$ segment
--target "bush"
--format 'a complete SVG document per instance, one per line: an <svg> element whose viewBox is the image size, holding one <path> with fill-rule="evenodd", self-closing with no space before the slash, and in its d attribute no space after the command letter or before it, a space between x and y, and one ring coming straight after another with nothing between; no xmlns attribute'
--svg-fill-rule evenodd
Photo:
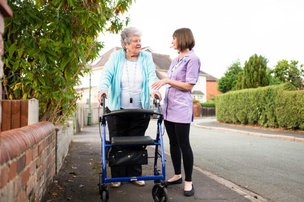
<svg viewBox="0 0 304 202"><path fill-rule="evenodd" d="M207 102L201 103L201 106L204 107L213 107L214 109L215 105L215 102L211 102L209 101Z"/></svg>
<svg viewBox="0 0 304 202"><path fill-rule="evenodd" d="M216 99L216 112L217 120L220 121L230 123L255 124L266 127L279 127L291 129L304 129L304 91L290 91L295 89L295 87L289 83L276 85L251 89L246 89L235 91L220 95Z"/></svg>
<svg viewBox="0 0 304 202"><path fill-rule="evenodd" d="M277 116L277 121L280 127L291 129L299 129L304 130L304 92L303 90L301 91L285 91L278 97L276 102L277 106L275 110L276 118Z"/></svg>

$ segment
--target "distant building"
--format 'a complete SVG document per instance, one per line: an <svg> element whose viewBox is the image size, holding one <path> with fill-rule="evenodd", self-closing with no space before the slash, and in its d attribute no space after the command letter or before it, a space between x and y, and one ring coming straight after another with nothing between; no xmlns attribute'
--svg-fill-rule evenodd
<svg viewBox="0 0 304 202"><path fill-rule="evenodd" d="M206 93L207 91L206 99L207 101L211 99L213 99L218 95L221 93L217 90L218 83L217 82L217 78L214 77L208 74L207 75L207 79L206 77L207 83L207 88Z"/></svg>

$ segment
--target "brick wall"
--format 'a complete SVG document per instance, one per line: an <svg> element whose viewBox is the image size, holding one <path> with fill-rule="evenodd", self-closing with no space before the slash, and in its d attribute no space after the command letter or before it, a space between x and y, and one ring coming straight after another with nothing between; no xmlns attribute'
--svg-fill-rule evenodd
<svg viewBox="0 0 304 202"><path fill-rule="evenodd" d="M217 90L217 81L207 81L207 98L206 96L207 101L210 99L214 98L221 93Z"/></svg>
<svg viewBox="0 0 304 202"><path fill-rule="evenodd" d="M0 131L4 131L12 129L18 128L36 123L39 121L39 103L37 99L31 99L27 100L0 100L0 106L2 106L2 121L0 125Z"/></svg>
<svg viewBox="0 0 304 202"><path fill-rule="evenodd" d="M39 122L39 123L24 127L7 131L0 133L0 201L15 202L40 201L47 187L51 182L56 171L55 172L56 165L55 154L56 136L54 124L47 122Z"/></svg>

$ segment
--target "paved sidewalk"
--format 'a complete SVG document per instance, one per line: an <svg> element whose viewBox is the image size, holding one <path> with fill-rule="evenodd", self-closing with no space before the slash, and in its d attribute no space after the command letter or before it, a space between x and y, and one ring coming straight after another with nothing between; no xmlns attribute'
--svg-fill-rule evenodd
<svg viewBox="0 0 304 202"><path fill-rule="evenodd" d="M45 202L63 202L67 201L80 202L93 202L101 201L98 189L99 174L101 169L100 165L101 157L101 146L98 125L87 127L81 132L75 135L71 144L69 152L61 169L57 176L54 177L54 181L49 187L42 201ZM171 186L167 189L170 202L178 202L189 201L187 202L202 201L206 202L223 201L243 202L248 201L264 201L263 199L235 185L217 177L196 167L193 172L193 181L195 188L195 195L187 198L183 196L183 185L177 185ZM152 193L153 181L146 181L146 186L142 187L138 187L129 183L125 183L118 189L109 188L109 201L118 202L122 202L126 201L131 202L153 202ZM166 175L169 176L173 175L173 169L170 157L166 155ZM211 124L215 120L209 119L196 119L195 123L200 123ZM152 172L152 168L148 166L143 168L143 175L149 175L144 172ZM204 124L198 124L203 127Z"/></svg>

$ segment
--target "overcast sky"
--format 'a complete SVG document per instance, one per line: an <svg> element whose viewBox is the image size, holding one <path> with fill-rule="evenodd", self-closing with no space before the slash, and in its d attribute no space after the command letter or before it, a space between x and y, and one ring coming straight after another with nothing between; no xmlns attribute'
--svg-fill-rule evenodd
<svg viewBox="0 0 304 202"><path fill-rule="evenodd" d="M192 29L196 42L194 50L201 60L202 64L201 70L206 72L218 78L224 75L225 72L232 63L238 60L243 64L247 59L254 54L262 55L268 59L268 66L272 68L280 59L297 60L303 64L304 62L304 0L137 0L131 7L127 15L130 17L130 21L129 26L136 26L142 33L142 46L149 46L153 52L170 55L172 59L173 57L177 56L176 50L170 49L172 39L172 35L175 30L182 27L187 27ZM101 40L105 42L105 47L102 52L103 53L116 46L120 46L120 37L118 33L117 35L111 35L101 36Z"/></svg>

